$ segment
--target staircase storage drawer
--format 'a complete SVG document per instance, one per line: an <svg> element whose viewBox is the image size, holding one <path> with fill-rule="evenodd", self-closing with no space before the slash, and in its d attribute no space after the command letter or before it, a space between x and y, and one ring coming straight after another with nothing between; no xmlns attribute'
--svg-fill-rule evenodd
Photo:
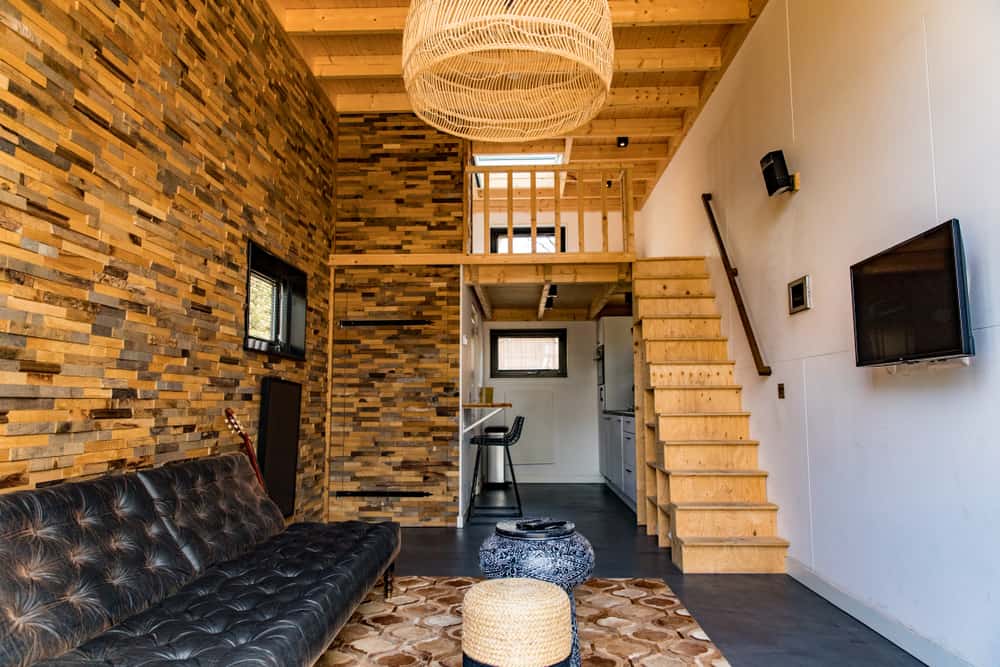
<svg viewBox="0 0 1000 667"><path fill-rule="evenodd" d="M631 434L635 434L635 417L622 417L622 429L623 433Z"/></svg>

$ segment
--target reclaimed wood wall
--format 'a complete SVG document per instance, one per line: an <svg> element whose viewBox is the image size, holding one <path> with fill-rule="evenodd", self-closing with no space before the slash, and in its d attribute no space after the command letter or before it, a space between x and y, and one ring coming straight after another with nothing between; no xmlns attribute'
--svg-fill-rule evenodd
<svg viewBox="0 0 1000 667"><path fill-rule="evenodd" d="M334 337L332 367L331 440L331 519L393 519L405 525L454 525L458 514L459 455L460 267L338 267L334 280ZM337 214L334 245L337 253L417 253L462 251L463 183L463 141L435 131L410 114L340 115ZM428 319L430 325L341 328L339 322L345 319ZM348 498L335 496L337 491L425 491L429 496L412 498Z"/></svg>
<svg viewBox="0 0 1000 667"><path fill-rule="evenodd" d="M272 374L304 384L297 516L320 517L323 505L329 276L327 268L335 189L336 121L333 110L263 0L43 0L0 0L0 486L9 491L59 479L201 455L237 446L224 427L223 409L231 405L254 432L261 377ZM309 274L308 361L286 361L243 350L247 239L254 239Z"/></svg>

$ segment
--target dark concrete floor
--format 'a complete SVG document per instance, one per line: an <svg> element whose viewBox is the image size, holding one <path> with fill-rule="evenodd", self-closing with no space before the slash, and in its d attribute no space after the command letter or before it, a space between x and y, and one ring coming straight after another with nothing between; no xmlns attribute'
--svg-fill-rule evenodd
<svg viewBox="0 0 1000 667"><path fill-rule="evenodd" d="M547 516L574 521L578 530L590 540L596 553L595 577L657 577L665 580L735 667L742 667L915 666L923 664L863 624L849 616L786 575L683 575L673 566L667 550L658 549L656 541L635 525L635 515L602 485L520 485L526 516ZM477 518L465 529L425 528L403 529L402 551L397 562L397 574L436 576L480 576L477 547L492 532L494 520ZM495 504L510 504L501 491L487 498Z"/></svg>

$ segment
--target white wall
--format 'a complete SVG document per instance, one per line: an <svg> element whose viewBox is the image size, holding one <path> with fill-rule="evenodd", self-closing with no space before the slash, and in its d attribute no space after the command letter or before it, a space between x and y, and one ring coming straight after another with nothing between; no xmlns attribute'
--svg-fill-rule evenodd
<svg viewBox="0 0 1000 667"><path fill-rule="evenodd" d="M597 341L596 322L545 322L489 323L488 329L567 328L567 378L491 379L487 369L484 383L495 387L495 399L512 402L515 407L489 424L509 424L518 413L526 416L524 431L520 443L511 449L518 481L532 483L602 483L598 457L598 398L596 365L594 358ZM489 333L484 333L484 368L489 369Z"/></svg>
<svg viewBox="0 0 1000 667"><path fill-rule="evenodd" d="M643 256L708 254L741 381L774 501L780 503L780 532L791 541L791 573L931 664L1000 665L1000 483L1000 440L995 436L1000 400L1000 199L996 192L1000 150L1000 4L995 0L772 0L733 65L637 219L637 240ZM854 366L849 265L952 217L961 218L969 264L977 356L971 368L915 371L894 376ZM767 381L756 376L699 198L702 192L713 192L721 225L767 358L776 373ZM768 200L757 163L764 152L783 148L792 168L803 173L803 191ZM814 310L788 317L785 284L804 274L812 275ZM788 400L776 400L778 382L786 384Z"/></svg>

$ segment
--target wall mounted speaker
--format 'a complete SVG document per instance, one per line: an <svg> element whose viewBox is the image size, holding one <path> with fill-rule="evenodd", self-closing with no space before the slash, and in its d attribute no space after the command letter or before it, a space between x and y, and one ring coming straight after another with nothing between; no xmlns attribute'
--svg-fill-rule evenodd
<svg viewBox="0 0 1000 667"><path fill-rule="evenodd" d="M767 153L760 161L761 168L769 196L773 196L777 194L798 190L798 175L789 172L783 151L779 150Z"/></svg>

